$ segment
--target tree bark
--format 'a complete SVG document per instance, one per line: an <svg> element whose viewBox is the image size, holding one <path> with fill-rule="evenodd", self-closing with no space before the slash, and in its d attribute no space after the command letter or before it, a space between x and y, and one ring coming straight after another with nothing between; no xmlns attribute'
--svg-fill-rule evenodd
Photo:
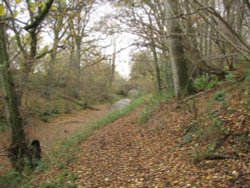
<svg viewBox="0 0 250 188"><path fill-rule="evenodd" d="M189 82L187 68L184 52L183 40L182 38L183 32L180 26L180 25L176 19L173 19L174 16L179 15L178 10L178 1L166 0L168 1L163 1L164 4L166 9L167 21L167 25L169 33L169 45L170 49L171 63L173 75L174 85L176 98L179 100L183 98L187 95L189 94L188 87Z"/></svg>
<svg viewBox="0 0 250 188"><path fill-rule="evenodd" d="M26 140L23 125L23 121L20 114L18 107L18 96L16 92L14 83L10 69L9 58L6 45L7 44L6 25L5 21L0 17L0 79L5 101L5 106L7 111L8 117L8 123L11 129L11 146L9 150L9 154L10 160L14 168L19 171L22 171L25 164L25 160L31 160L29 153L28 145L26 144Z"/></svg>

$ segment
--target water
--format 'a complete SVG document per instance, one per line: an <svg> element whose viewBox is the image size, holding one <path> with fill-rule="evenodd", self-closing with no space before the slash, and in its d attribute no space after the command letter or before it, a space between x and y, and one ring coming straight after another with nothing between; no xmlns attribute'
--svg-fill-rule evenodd
<svg viewBox="0 0 250 188"><path fill-rule="evenodd" d="M127 106L131 103L131 99L130 99L126 98L128 99L123 99L118 101L114 103L112 107L114 108L112 109L121 109Z"/></svg>

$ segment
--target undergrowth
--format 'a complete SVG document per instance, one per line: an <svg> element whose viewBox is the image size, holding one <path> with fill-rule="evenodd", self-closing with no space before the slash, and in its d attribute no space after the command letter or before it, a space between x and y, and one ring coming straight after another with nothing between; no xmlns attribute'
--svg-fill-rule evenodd
<svg viewBox="0 0 250 188"><path fill-rule="evenodd" d="M197 117L197 119L193 120L188 128L190 131L186 134L192 134L192 135L196 141L198 147L195 150L191 155L194 163L198 163L204 160L231 159L235 159L239 157L242 153L248 154L250 151L249 140L249 130L246 125L249 117L248 112L247 106L249 105L249 101L246 95L249 91L247 81L223 89L225 90L220 90L211 95L211 99L207 103L207 108L205 113Z"/></svg>
<svg viewBox="0 0 250 188"><path fill-rule="evenodd" d="M11 170L11 171L2 176L0 176L0 188L15 188L19 185L22 180L22 178L21 174L13 170Z"/></svg>
<svg viewBox="0 0 250 188"><path fill-rule="evenodd" d="M216 75L212 75L204 74L200 76L198 76L195 80L194 78L193 84L194 88L199 91L209 89L211 89L218 85L220 83Z"/></svg>

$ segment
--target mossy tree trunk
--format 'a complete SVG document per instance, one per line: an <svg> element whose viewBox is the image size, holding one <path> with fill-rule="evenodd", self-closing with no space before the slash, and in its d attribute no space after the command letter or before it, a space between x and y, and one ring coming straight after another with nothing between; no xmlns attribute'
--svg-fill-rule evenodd
<svg viewBox="0 0 250 188"><path fill-rule="evenodd" d="M4 19L0 16L0 79L3 93L4 93L5 104L6 110L8 114L8 122L11 129L11 146L9 152L9 156L12 164L15 169L21 172L25 164L25 161L30 159L29 149L27 144L23 127L23 123L18 107L18 96L16 92L15 87L10 69L9 57L8 56L6 44L7 44L6 25Z"/></svg>
<svg viewBox="0 0 250 188"><path fill-rule="evenodd" d="M20 95L17 94L12 74L10 70L10 62L6 44L8 38L6 30L7 28L6 20L4 16L0 16L0 83L4 95L5 103L5 107L7 112L8 118L8 123L10 127L11 131L11 145L9 149L9 157L14 169L21 172L27 163L33 166L32 162L34 157L33 158L33 153L27 142L24 130L24 124L19 109L20 99ZM30 24L25 26L24 29L30 33L31 39L30 57L29 62L32 62L33 58L36 54L37 38L36 31L39 25L45 17L49 11L52 5L54 0L48 0L45 4L45 8L41 11L39 15L32 19ZM4 0L7 9L12 13L9 2L6 0ZM20 36L18 33L14 32L18 38L17 42L20 42ZM32 70L30 64L30 68L27 64L27 70ZM25 51L22 45L20 51ZM31 13L30 7L28 8L30 13Z"/></svg>

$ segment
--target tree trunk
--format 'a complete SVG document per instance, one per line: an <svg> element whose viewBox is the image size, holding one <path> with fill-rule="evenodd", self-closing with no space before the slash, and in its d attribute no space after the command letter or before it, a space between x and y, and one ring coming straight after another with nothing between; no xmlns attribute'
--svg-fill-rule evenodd
<svg viewBox="0 0 250 188"><path fill-rule="evenodd" d="M155 46L154 43L154 41L151 48L153 54L154 62L155 69L156 73L156 83L157 93L161 93L161 82L160 71L158 59Z"/></svg>
<svg viewBox="0 0 250 188"><path fill-rule="evenodd" d="M57 48L59 41L59 31L54 31L54 39L52 52L50 57L51 57L48 67L47 74L46 87L46 91L45 95L48 97L52 96L51 95L51 91L53 87L54 84L53 83L55 80L54 70L57 59Z"/></svg>
<svg viewBox="0 0 250 188"><path fill-rule="evenodd" d="M153 28L152 18L151 17L149 13L148 16L150 25L149 28L151 44L151 49L153 56L154 63L156 74L156 85L157 93L161 93L161 80L159 64L156 50L156 46L154 37Z"/></svg>
<svg viewBox="0 0 250 188"><path fill-rule="evenodd" d="M23 127L23 121L20 114L18 107L18 96L16 92L14 82L10 70L9 59L6 45L7 41L6 30L6 24L4 20L0 16L0 79L5 101L5 105L8 115L8 122L10 126L11 130L11 146L9 152L10 161L15 169L19 171L22 171L25 164L25 160L31 161L29 153L28 145L26 143L25 135Z"/></svg>
<svg viewBox="0 0 250 188"><path fill-rule="evenodd" d="M170 67L168 63L168 57L166 52L167 51L163 49L162 52L164 62L163 63L164 77L166 90L168 90L170 87L170 83L172 83L171 75L169 73L170 68L168 67Z"/></svg>
<svg viewBox="0 0 250 188"><path fill-rule="evenodd" d="M34 66L36 59L35 61L35 57L37 53L37 37L38 33L36 28L32 28L29 32L30 38L31 39L30 43L29 56L25 61L22 68L22 73L20 89L18 94L19 96L19 105L23 105L24 109L26 106L28 95L28 83L30 75L31 74L33 69L31 68Z"/></svg>
<svg viewBox="0 0 250 188"><path fill-rule="evenodd" d="M76 45L76 49L75 62L75 86L74 97L77 99L81 98L80 97L80 92L81 76L81 42L82 38L80 37L76 37L76 42L75 40Z"/></svg>
<svg viewBox="0 0 250 188"><path fill-rule="evenodd" d="M111 72L109 82L109 89L112 89L113 83L115 77L116 61L116 43L114 35L113 37L113 41L112 39L113 46L114 50L113 48L113 53L111 59L110 58Z"/></svg>
<svg viewBox="0 0 250 188"><path fill-rule="evenodd" d="M65 5L63 2L59 1L57 2L58 4L59 12L56 14L55 19L55 23L53 29L54 36L52 52L50 57L51 57L48 67L47 73L46 94L47 97L50 97L53 86L56 78L54 74L56 73L54 71L57 60L58 46L60 39L63 36L59 36L60 32L62 31L63 25L63 21L64 17L61 14Z"/></svg>
<svg viewBox="0 0 250 188"><path fill-rule="evenodd" d="M169 45L170 49L171 63L173 75L175 94L176 98L179 100L183 98L187 95L189 94L188 87L189 82L187 70L187 67L185 59L183 42L182 38L183 32L181 29L180 25L176 19L173 19L174 16L179 15L178 12L178 1L166 0L168 1L163 1L164 4L166 8L167 21L167 25L169 33Z"/></svg>

